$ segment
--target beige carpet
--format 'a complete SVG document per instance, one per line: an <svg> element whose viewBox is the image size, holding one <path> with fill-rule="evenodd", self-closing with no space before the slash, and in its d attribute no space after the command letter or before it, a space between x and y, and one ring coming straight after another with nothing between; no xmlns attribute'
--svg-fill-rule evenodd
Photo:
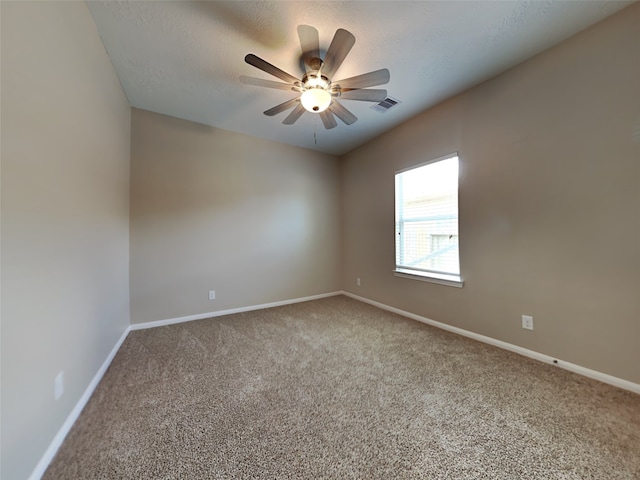
<svg viewBox="0 0 640 480"><path fill-rule="evenodd" d="M410 320L342 296L305 303L152 329L131 332L43 478L48 479L567 479L640 479L640 396Z"/></svg>

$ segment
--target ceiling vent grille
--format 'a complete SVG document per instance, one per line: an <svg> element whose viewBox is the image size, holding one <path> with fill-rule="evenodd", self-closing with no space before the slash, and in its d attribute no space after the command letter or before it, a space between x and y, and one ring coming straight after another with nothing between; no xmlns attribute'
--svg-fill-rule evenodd
<svg viewBox="0 0 640 480"><path fill-rule="evenodd" d="M399 100L391 97L387 97L382 101L378 103L371 106L370 108L382 113L386 113L390 109L396 106L400 103L403 103Z"/></svg>

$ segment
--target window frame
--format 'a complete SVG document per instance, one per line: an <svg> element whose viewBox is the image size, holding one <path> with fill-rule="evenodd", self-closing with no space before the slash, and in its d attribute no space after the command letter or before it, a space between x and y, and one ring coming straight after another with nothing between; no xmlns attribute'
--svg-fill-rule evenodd
<svg viewBox="0 0 640 480"><path fill-rule="evenodd" d="M399 267L397 263L398 247L397 239L399 219L397 215L398 207L397 175L455 157L458 159L458 182L456 195L459 202L459 182L461 167L461 159L458 151L452 153L395 171L394 176L394 249L395 267L393 272L396 277L404 278L439 284L453 287L462 288L464 284L462 276L462 267L460 263L460 256L458 250L458 260L460 268L460 274L455 274L414 269ZM458 230L458 248L460 239L459 232L460 228L459 213L459 203L458 206L457 224Z"/></svg>

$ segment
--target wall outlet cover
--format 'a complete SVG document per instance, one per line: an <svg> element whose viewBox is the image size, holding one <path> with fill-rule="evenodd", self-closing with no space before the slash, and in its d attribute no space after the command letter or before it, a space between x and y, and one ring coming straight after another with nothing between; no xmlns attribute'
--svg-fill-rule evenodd
<svg viewBox="0 0 640 480"><path fill-rule="evenodd" d="M54 384L54 399L57 400L63 395L64 391L64 372L62 371L55 377Z"/></svg>

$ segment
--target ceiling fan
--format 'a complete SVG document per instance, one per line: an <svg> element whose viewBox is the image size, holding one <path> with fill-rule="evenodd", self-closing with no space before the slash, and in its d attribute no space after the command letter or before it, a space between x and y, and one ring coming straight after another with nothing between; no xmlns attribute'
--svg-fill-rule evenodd
<svg viewBox="0 0 640 480"><path fill-rule="evenodd" d="M315 28L307 25L301 25L297 28L302 50L302 58L306 71L300 80L253 54L245 55L245 62L288 83L277 82L254 77L240 76L241 83L295 92L299 95L265 111L265 115L272 116L293 108L282 123L286 125L294 124L305 111L319 114L325 128L330 129L337 126L335 116L348 125L353 124L358 118L340 103L337 99L379 102L386 98L387 92L383 89L367 89L370 87L385 84L390 80L389 70L385 68L360 75L336 81L331 81L355 43L355 36L343 28L337 30L325 54L324 59L320 58L319 37L318 32Z"/></svg>

